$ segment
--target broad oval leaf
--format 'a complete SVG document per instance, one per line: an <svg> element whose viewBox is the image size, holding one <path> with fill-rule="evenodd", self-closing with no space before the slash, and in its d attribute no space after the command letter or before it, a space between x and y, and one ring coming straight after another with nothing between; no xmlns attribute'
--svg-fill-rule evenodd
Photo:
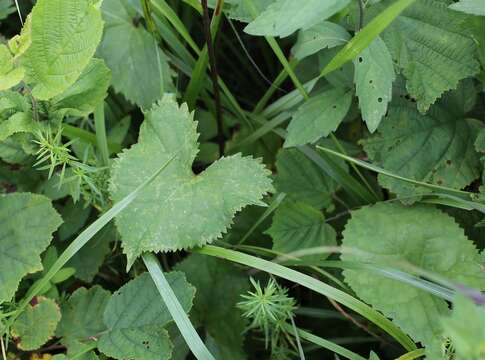
<svg viewBox="0 0 485 360"><path fill-rule="evenodd" d="M265 205L261 200L264 195L273 189L269 177L269 172L259 161L239 154L223 158L214 163L201 174L195 176L191 167L198 150L196 129L197 125L185 104L179 107L172 96L167 95L146 114L146 118L141 128L138 144L123 153L113 166L111 189L111 194L115 201L119 201L164 163L174 158L161 175L138 196L116 219L116 224L121 234L123 247L130 265L143 251L173 251L203 245L211 242L225 232L235 214L247 205Z"/></svg>
<svg viewBox="0 0 485 360"><path fill-rule="evenodd" d="M42 297L38 297L35 304L26 306L28 307L15 320L12 326L11 333L13 338L16 339L18 348L25 350L36 350L48 341L54 334L59 321L61 318L61 313L59 307L54 300Z"/></svg>
<svg viewBox="0 0 485 360"><path fill-rule="evenodd" d="M336 130L348 112L352 103L352 96L351 92L343 88L335 88L316 95L312 97L300 106L294 115L287 129L288 133L284 146L287 147L302 145L315 142L321 138L327 136L332 132Z"/></svg>
<svg viewBox="0 0 485 360"><path fill-rule="evenodd" d="M162 97L163 93L171 90L170 79L170 74L166 58L160 49L156 40L141 26L134 26L134 19L137 15L136 10L128 0L104 0L102 7L103 17L106 23L104 36L98 51L99 56L103 58L112 72L112 84L115 90L123 94L127 99L145 109L149 109L151 105Z"/></svg>
<svg viewBox="0 0 485 360"><path fill-rule="evenodd" d="M104 314L104 321L107 329L101 336L98 343L99 350L110 357L122 360L135 359L154 360L171 359L172 345L167 332L164 328L172 319L170 313L163 302L153 281L148 273L144 273L126 284L113 294L106 307ZM168 281L182 306L186 312L190 312L195 291L194 287L189 284L182 272L171 272L166 275Z"/></svg>
<svg viewBox="0 0 485 360"><path fill-rule="evenodd" d="M350 38L350 36L346 29L339 25L328 21L324 21L306 30L303 30L299 32L298 38L296 43L292 49L293 56L300 60L306 57L316 53L322 49L335 47L346 43Z"/></svg>
<svg viewBox="0 0 485 360"><path fill-rule="evenodd" d="M362 119L366 122L368 129L372 133L376 130L387 111L388 105L392 97L392 85L396 77L394 71L394 67L391 55L386 45L379 36L354 60L355 70L355 77L356 93L359 99L359 103L362 115Z"/></svg>
<svg viewBox="0 0 485 360"><path fill-rule="evenodd" d="M468 240L463 231L450 216L432 207L424 206L405 207L395 203L379 203L379 204L354 211L343 233L343 247L355 249L365 253L343 253L342 261L358 261L386 267L399 267L399 262L405 261L425 270L442 276L455 282L480 289L485 289L485 280L478 251L472 242ZM376 276L372 271L360 270L344 270L345 280L362 300L369 303L389 317L415 340L431 346L441 339L440 317L449 313L447 302L419 289L396 280Z"/></svg>
<svg viewBox="0 0 485 360"><path fill-rule="evenodd" d="M328 0L324 1L318 0L301 0L297 1L291 0L277 0L266 8L263 12L243 30L250 35L287 37L299 29L306 29L324 20L329 18L344 8L349 4L350 0Z"/></svg>
<svg viewBox="0 0 485 360"><path fill-rule="evenodd" d="M27 274L42 270L40 255L48 246L52 238L52 234L62 222L61 218L52 206L50 200L44 196L27 193L15 193L0 196L0 238L0 284L0 303L11 300L21 279Z"/></svg>
<svg viewBox="0 0 485 360"><path fill-rule="evenodd" d="M38 0L31 13L31 44L21 58L21 62L26 70L26 82L33 84L32 95L39 100L48 100L61 93L73 84L78 78L91 59L101 39L103 26L100 10L91 0Z"/></svg>

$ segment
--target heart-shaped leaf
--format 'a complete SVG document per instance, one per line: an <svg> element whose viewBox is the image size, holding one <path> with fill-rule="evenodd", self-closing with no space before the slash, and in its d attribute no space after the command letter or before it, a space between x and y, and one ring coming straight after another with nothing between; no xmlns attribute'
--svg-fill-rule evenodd
<svg viewBox="0 0 485 360"><path fill-rule="evenodd" d="M130 266L139 255L146 251L172 251L204 245L211 242L225 232L236 212L248 205L265 205L261 200L264 194L273 190L268 170L257 160L238 154L220 159L199 175L192 173L192 164L198 151L196 124L186 105L179 107L173 97L167 95L148 112L140 130L139 143L123 153L113 166L111 193L114 201L118 201L131 192L163 164L173 158L173 160L156 180L142 191L136 200L116 218L116 223L122 238L122 244Z"/></svg>

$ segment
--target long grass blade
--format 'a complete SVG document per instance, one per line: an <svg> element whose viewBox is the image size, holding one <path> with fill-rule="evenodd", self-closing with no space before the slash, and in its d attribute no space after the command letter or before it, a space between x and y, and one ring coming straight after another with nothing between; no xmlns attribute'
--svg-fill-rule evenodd
<svg viewBox="0 0 485 360"><path fill-rule="evenodd" d="M381 328L394 338L408 351L416 350L416 346L412 340L388 319L378 312L359 300L344 292L328 285L307 275L281 265L256 257L232 250L209 245L193 251L202 254L222 258L260 270L299 284L327 297L331 298L366 318Z"/></svg>

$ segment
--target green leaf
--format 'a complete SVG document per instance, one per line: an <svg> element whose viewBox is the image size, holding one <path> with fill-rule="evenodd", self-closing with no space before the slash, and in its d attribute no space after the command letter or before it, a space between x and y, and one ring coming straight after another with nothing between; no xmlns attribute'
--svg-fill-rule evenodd
<svg viewBox="0 0 485 360"><path fill-rule="evenodd" d="M112 73L112 84L115 90L123 94L127 99L145 109L149 109L153 103L160 99L163 93L171 90L169 69L166 58L158 46L157 41L140 25L135 27L133 20L137 14L135 8L126 0L104 0L102 7L103 17L106 23L104 37L99 49L98 53L106 62Z"/></svg>
<svg viewBox="0 0 485 360"><path fill-rule="evenodd" d="M41 297L36 298L37 304L28 306L13 323L11 330L12 337L16 340L18 348L24 350L36 350L50 339L54 334L59 321L61 318L61 313L58 306L54 300Z"/></svg>
<svg viewBox="0 0 485 360"><path fill-rule="evenodd" d="M22 56L22 64L26 70L26 79L28 83L34 84L32 95L39 100L48 100L68 89L79 77L90 61L101 39L103 28L103 24L100 11L91 0L66 1L62 0L38 0L32 11L31 26L31 45Z"/></svg>
<svg viewBox="0 0 485 360"><path fill-rule="evenodd" d="M261 0L253 1L249 2L248 0L225 0L223 10L225 15L230 18L236 20L247 23L251 22L254 18L253 14L254 15L258 15L271 4L277 0ZM191 5L202 13L202 9L199 0L183 0L186 2L191 4ZM208 0L209 7L214 8L216 4L217 0Z"/></svg>
<svg viewBox="0 0 485 360"><path fill-rule="evenodd" d="M422 115L415 107L414 103L401 99L391 104L388 117L384 120L376 134L363 141L365 150L374 164L403 177L428 183L457 189L461 189L479 177L479 157L474 148L474 144L478 131L484 126L479 122L472 119L463 119L447 112L439 106L433 106L426 115ZM382 185L397 194L406 196L415 194L415 187L380 175L379 180Z"/></svg>
<svg viewBox="0 0 485 360"><path fill-rule="evenodd" d="M320 0L303 0L299 1L289 0L277 0L266 8L261 14L243 30L250 35L287 37L299 29L307 29L320 22L329 18L344 8L349 4L350 0L328 0L324 2Z"/></svg>
<svg viewBox="0 0 485 360"><path fill-rule="evenodd" d="M103 60L93 58L75 83L61 94L53 98L50 103L54 111L61 111L63 115L65 114L82 117L86 116L93 112L96 105L103 101L106 96L111 80L111 73L105 64Z"/></svg>
<svg viewBox="0 0 485 360"><path fill-rule="evenodd" d="M104 322L108 329L100 337L98 343L98 349L106 355L120 360L131 359L158 360L171 358L172 345L164 326L173 320L165 305L161 300L157 289L148 273L144 273L126 284L113 294L107 305L104 315ZM167 278L178 299L187 313L190 309L195 292L194 288L185 280L185 276L179 272L172 272L167 274Z"/></svg>
<svg viewBox="0 0 485 360"><path fill-rule="evenodd" d="M162 163L175 156L174 160L159 178L146 188L132 204L116 218L116 225L121 235L123 248L128 257L129 266L143 251L171 251L189 248L211 242L225 232L235 214L247 205L265 205L261 200L264 194L272 190L271 181L268 177L269 173L260 162L248 157L243 157L239 154L223 158L213 164L198 176L193 174L191 167L197 153L197 144L196 123L185 105L179 107L172 96L167 95L146 114L146 118L141 128L138 144L123 153L113 166L111 188L112 197L116 201L122 198L140 183Z"/></svg>
<svg viewBox="0 0 485 360"><path fill-rule="evenodd" d="M383 117L387 112L388 104L391 100L392 96L392 85L396 77L395 75L393 62L391 56L387 47L380 37L377 37L359 56L354 62L355 68L355 75L356 93L358 97L362 115L362 119L366 122L368 129L372 133L377 129Z"/></svg>
<svg viewBox="0 0 485 360"><path fill-rule="evenodd" d="M95 277L104 261L105 257L110 253L110 242L117 240L117 233L114 224L110 223L92 238L93 239L74 255L72 259L67 264L67 266L76 268L75 277L87 283L92 282L94 277Z"/></svg>
<svg viewBox="0 0 485 360"><path fill-rule="evenodd" d="M250 288L247 276L232 265L221 260L198 254L193 254L178 265L176 269L185 272L188 281L197 288L192 314L192 318L195 323L204 326L206 333L215 341L220 359L232 359L237 360L246 358L243 349L243 333L245 329L245 322L236 306L241 294L245 293Z"/></svg>
<svg viewBox="0 0 485 360"><path fill-rule="evenodd" d="M433 103L446 91L456 88L460 80L474 75L479 72L479 64L476 58L476 44L470 35L467 23L467 16L454 12L448 8L445 2L433 0L420 0L403 12L383 34L383 38L388 46L393 57L397 62L407 80L407 91L418 101L418 107L421 112L426 112ZM388 4L391 0L384 0L382 4Z"/></svg>
<svg viewBox="0 0 485 360"><path fill-rule="evenodd" d="M0 4L0 20L2 20L8 17L8 16L16 11L15 6L13 2L13 0L6 0L1 3Z"/></svg>
<svg viewBox="0 0 485 360"><path fill-rule="evenodd" d="M304 59L306 57L316 53L321 50L327 48L332 48L346 43L350 38L349 33L340 25L328 21L324 21L305 30L299 32L298 38L296 43L292 49L292 53L294 57L300 60Z"/></svg>
<svg viewBox="0 0 485 360"><path fill-rule="evenodd" d="M273 238L273 250L282 253L290 253L294 251L323 246L336 246L336 233L334 229L326 223L324 215L316 209L304 203L287 201L276 210L271 227L265 232ZM327 257L327 254L317 256L319 259Z"/></svg>
<svg viewBox="0 0 485 360"><path fill-rule="evenodd" d="M460 1L449 6L449 8L454 10L459 11L470 14L476 15L485 16L485 4L483 0L460 0Z"/></svg>
<svg viewBox="0 0 485 360"><path fill-rule="evenodd" d="M297 149L285 149L278 152L276 164L277 170L277 175L275 179L275 187L281 192L287 193L290 199L297 201L303 201L319 209L328 207L332 202L332 194L336 192L338 188L338 184L330 179L315 163Z"/></svg>
<svg viewBox="0 0 485 360"><path fill-rule="evenodd" d="M485 322L485 308L474 304L471 300L462 296L458 296L453 303L453 310L451 316L442 318L441 322L444 329L444 335L450 338L456 353L457 359L480 359L485 358L485 328L482 326Z"/></svg>
<svg viewBox="0 0 485 360"><path fill-rule="evenodd" d="M89 289L83 288L77 289L61 307L62 317L56 331L56 336L63 338L61 343L66 344L70 342L77 341L86 343L91 339L98 337L102 332L106 330L106 326L103 321L103 315L111 296L110 292L97 285Z"/></svg>
<svg viewBox="0 0 485 360"><path fill-rule="evenodd" d="M332 132L336 130L348 112L352 101L352 96L351 92L343 88L334 88L312 97L300 106L294 115L287 129L288 133L284 146L288 147L315 142L321 138L327 136Z"/></svg>
<svg viewBox="0 0 485 360"><path fill-rule="evenodd" d="M34 123L30 114L22 112L18 112L13 115L4 121L0 120L0 141L4 141L9 137L17 133L32 133L36 129L36 125Z"/></svg>
<svg viewBox="0 0 485 360"><path fill-rule="evenodd" d="M0 302L9 301L13 296L22 277L30 273L42 270L40 255L48 246L52 238L52 234L62 222L61 218L52 206L50 200L44 196L27 193L15 193L0 196L0 238L0 284Z"/></svg>
<svg viewBox="0 0 485 360"><path fill-rule="evenodd" d="M18 84L24 78L25 72L23 68L19 67L15 67L12 55L6 45L0 43L0 91L6 90Z"/></svg>
<svg viewBox="0 0 485 360"><path fill-rule="evenodd" d="M381 203L352 212L352 216L343 233L343 246L361 251L356 253L347 252L342 255L342 261L357 261L394 268L401 262L406 262L455 282L485 290L485 282L481 268L479 254L473 243L467 239L463 231L451 217L432 207L424 206L404 207L395 203ZM376 277L374 273L362 269L354 270L344 270L345 279L360 298L388 316L417 342L421 342L428 346L440 340L441 333L440 318L449 312L447 302L420 289L389 278Z"/></svg>

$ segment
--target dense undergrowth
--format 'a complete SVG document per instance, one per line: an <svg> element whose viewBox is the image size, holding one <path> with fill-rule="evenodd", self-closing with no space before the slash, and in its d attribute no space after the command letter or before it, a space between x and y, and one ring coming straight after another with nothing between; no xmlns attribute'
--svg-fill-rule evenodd
<svg viewBox="0 0 485 360"><path fill-rule="evenodd" d="M485 360L485 235L483 182L485 143L485 1L477 0L201 0L0 0L0 359L154 360L165 359L401 359Z"/></svg>

